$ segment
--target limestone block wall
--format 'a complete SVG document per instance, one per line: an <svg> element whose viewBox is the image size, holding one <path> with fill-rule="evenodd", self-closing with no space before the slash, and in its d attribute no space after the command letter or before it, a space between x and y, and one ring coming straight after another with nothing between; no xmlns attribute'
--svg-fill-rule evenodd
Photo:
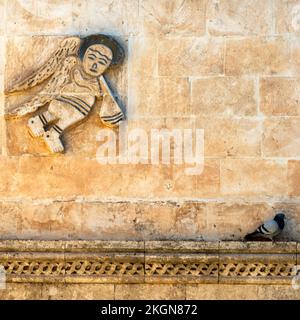
<svg viewBox="0 0 300 320"><path fill-rule="evenodd" d="M1 100L0 212L1 216L0 239L39 239L162 240L166 239L217 240L239 240L264 220L273 216L276 210L285 209L288 217L287 227L281 237L282 240L300 240L300 4L300 0L162 0L75 0L47 1L0 0L0 68ZM63 38L69 35L85 35L102 33L115 36L125 48L126 58L122 67L110 71L106 74L126 108L128 129L141 128L148 132L152 129L204 129L204 169L201 175L186 175L184 164L101 164L96 160L100 143L96 137L102 126L95 111L79 126L69 131L65 138L66 154L51 156L41 140L32 138L26 128L27 117L16 120L4 120L4 108L22 103L36 91L6 96L3 90L30 73L45 62Z"/></svg>

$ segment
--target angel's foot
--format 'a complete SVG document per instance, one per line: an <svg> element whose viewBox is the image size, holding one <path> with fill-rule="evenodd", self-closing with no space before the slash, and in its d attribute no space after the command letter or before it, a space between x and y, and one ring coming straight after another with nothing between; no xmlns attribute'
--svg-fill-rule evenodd
<svg viewBox="0 0 300 320"><path fill-rule="evenodd" d="M64 147L60 139L60 135L53 129L49 129L51 130L47 131L43 134L43 138L48 147L52 153L60 153L64 151Z"/></svg>
<svg viewBox="0 0 300 320"><path fill-rule="evenodd" d="M38 115L38 116L33 117L28 120L28 124L27 124L31 134L35 137L39 137L43 135L45 133L44 126L47 123L45 122L44 124L43 120L42 115Z"/></svg>

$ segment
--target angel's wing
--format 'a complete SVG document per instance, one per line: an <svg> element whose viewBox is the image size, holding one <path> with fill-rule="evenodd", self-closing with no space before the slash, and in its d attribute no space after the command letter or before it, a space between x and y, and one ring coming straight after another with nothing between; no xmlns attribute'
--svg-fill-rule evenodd
<svg viewBox="0 0 300 320"><path fill-rule="evenodd" d="M68 56L58 67L54 73L51 77L47 84L39 94L35 96L24 104L16 106L6 111L6 117L11 118L17 118L28 114L34 112L39 108L50 102L52 100L59 94L61 89L64 85L70 81L71 73L72 68L78 63L79 58L75 56Z"/></svg>
<svg viewBox="0 0 300 320"><path fill-rule="evenodd" d="M30 76L14 86L8 89L8 92L11 93L18 91L22 91L33 87L41 83L47 79L54 74L57 69L64 61L68 56L75 55L77 54L80 44L80 37L71 37L64 39L61 43L59 47L53 54L48 61L35 72Z"/></svg>
<svg viewBox="0 0 300 320"><path fill-rule="evenodd" d="M120 106L108 85L104 77L105 76L100 76L99 79L100 85L103 91L103 99L99 115L101 120L103 124L109 127L113 127L117 125L121 121L125 119L125 116Z"/></svg>

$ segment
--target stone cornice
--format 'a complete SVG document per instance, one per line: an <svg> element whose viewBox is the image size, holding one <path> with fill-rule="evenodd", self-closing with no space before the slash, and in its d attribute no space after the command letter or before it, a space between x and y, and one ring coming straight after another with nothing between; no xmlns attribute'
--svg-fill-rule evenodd
<svg viewBox="0 0 300 320"><path fill-rule="evenodd" d="M64 283L219 283L242 284L290 284L296 272L297 254L300 248L299 244L295 242L205 242L179 241L40 241L18 240L1 240L0 245L0 264L4 266L7 282Z"/></svg>

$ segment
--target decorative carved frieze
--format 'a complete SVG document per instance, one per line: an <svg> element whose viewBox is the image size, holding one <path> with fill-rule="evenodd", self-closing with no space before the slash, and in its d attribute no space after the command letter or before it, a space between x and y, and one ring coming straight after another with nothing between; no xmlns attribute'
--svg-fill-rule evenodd
<svg viewBox="0 0 300 320"><path fill-rule="evenodd" d="M12 241L0 241L0 263L5 268L7 282L46 282L54 283L58 282L73 283L261 283L259 284L270 283L290 284L296 272L297 258L297 243L293 242L271 243L214 242L164 241L140 241L136 242L102 241Z"/></svg>

